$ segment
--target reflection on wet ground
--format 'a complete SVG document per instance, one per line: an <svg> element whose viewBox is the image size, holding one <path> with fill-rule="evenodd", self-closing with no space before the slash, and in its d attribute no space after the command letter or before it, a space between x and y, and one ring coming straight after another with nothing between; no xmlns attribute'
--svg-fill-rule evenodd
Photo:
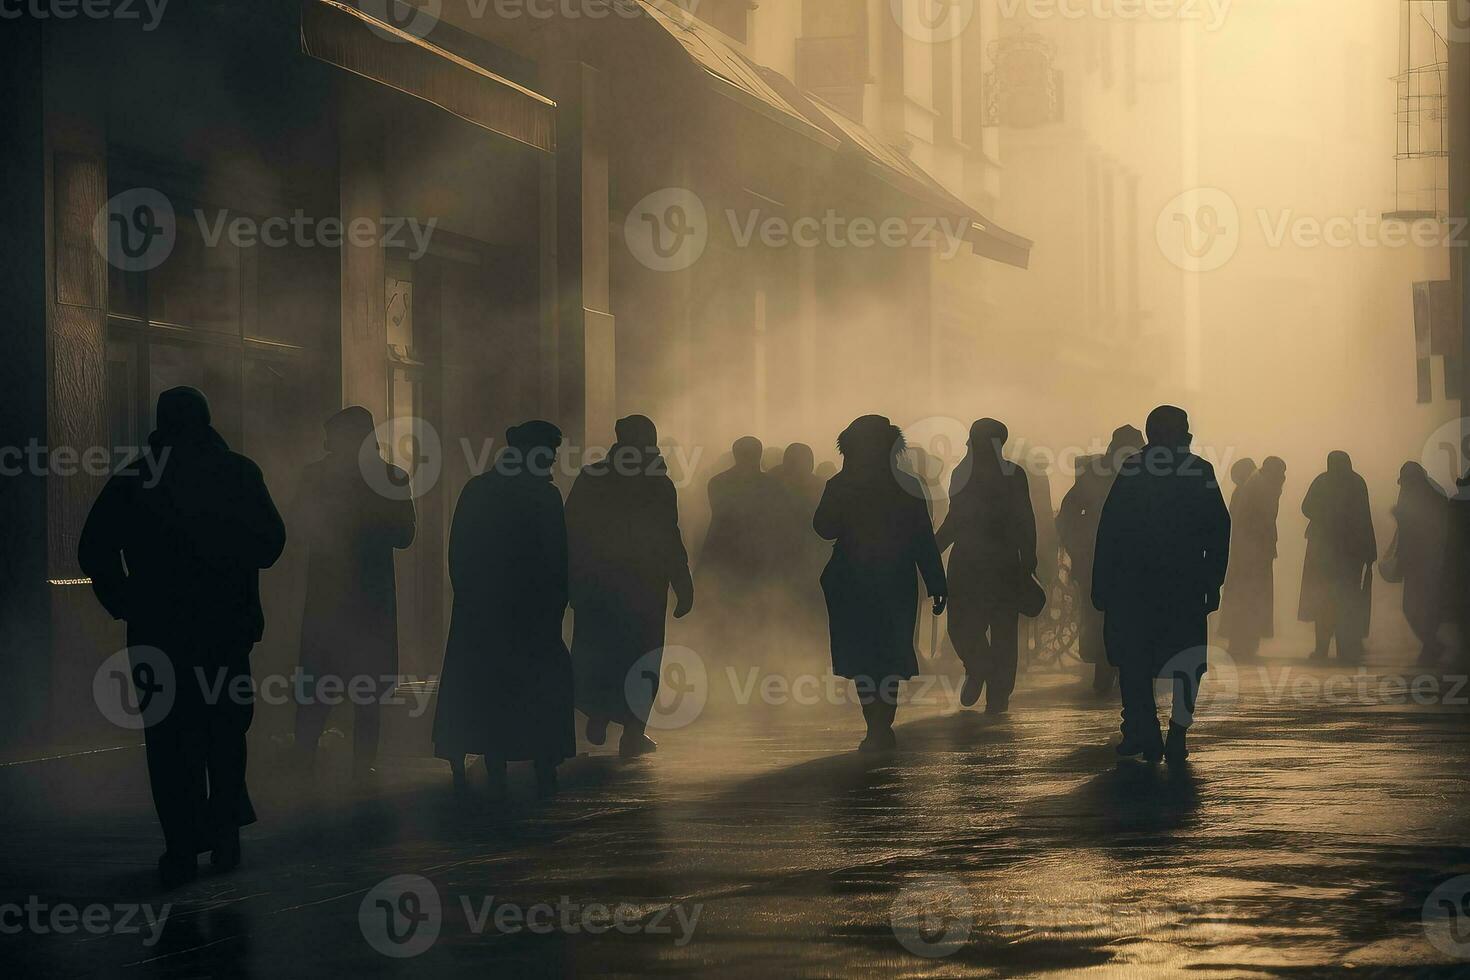
<svg viewBox="0 0 1470 980"><path fill-rule="evenodd" d="M0 768L7 823L0 900L36 908L0 915L0 957L27 975L115 971L162 976L436 975L833 976L859 972L903 976L1056 974L1328 977L1356 967L1375 976L1470 975L1470 905L1452 880L1470 870L1466 823L1467 691L1440 677L1436 694L1400 694L1392 682L1407 669L1344 669L1274 661L1240 666L1203 698L1190 766L1175 771L1114 759L1115 708L1069 678L1034 679L1000 720L936 703L900 712L900 751L883 757L852 753L862 723L851 705L728 706L717 694L694 725L662 734L658 755L626 764L598 750L564 768L562 796L546 804L532 799L529 773L516 772L511 803L453 799L446 769L401 759L369 790L328 776L306 783L289 779L267 746L251 763L262 823L246 831L246 866L163 894L151 882L156 836L138 749ZM143 913L124 930L117 906L173 903L157 934ZM56 911L106 905L88 928Z"/></svg>

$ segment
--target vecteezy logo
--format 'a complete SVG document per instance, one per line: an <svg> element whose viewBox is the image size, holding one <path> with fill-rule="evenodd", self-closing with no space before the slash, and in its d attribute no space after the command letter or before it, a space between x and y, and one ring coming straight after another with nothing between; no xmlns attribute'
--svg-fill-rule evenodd
<svg viewBox="0 0 1470 980"><path fill-rule="evenodd" d="M648 652L636 661L625 676L625 696L630 709L651 728L662 730L680 729L693 722L702 712L708 698L708 675L702 657L690 648L679 646L666 646Z"/></svg>
<svg viewBox="0 0 1470 980"><path fill-rule="evenodd" d="M929 416L901 427L914 473L925 481L930 492L955 493L962 488L952 484L947 488L941 484L944 473L954 474L957 465L966 453L969 436L969 426L955 418L943 416Z"/></svg>
<svg viewBox="0 0 1470 980"><path fill-rule="evenodd" d="M415 3L404 0L360 0L359 7L368 16L404 33L420 39L427 38L438 24L442 13L442 0L421 0ZM395 31L376 26L370 23L368 28L381 37L392 42L403 42L407 40Z"/></svg>
<svg viewBox="0 0 1470 980"><path fill-rule="evenodd" d="M172 252L177 238L176 216L172 204L164 194L154 188L134 188L115 195L99 211L93 223L93 239L97 248L110 264L126 273L152 270L162 264Z"/></svg>
<svg viewBox="0 0 1470 980"><path fill-rule="evenodd" d="M926 43L941 43L950 41L960 36L970 24L975 12L975 0L890 0L891 15L905 35L918 41Z"/></svg>
<svg viewBox="0 0 1470 980"><path fill-rule="evenodd" d="M941 958L951 955L967 942L974 926L974 912L971 894L957 877L950 875L937 875L909 884L895 897L890 910L890 924L895 936L904 948L917 955L930 958Z"/></svg>
<svg viewBox="0 0 1470 980"><path fill-rule="evenodd" d="M1217 188L1196 188L1176 196L1161 210L1156 227L1156 237L1163 254L1180 269L1196 273L1213 271L1222 267L1232 259L1239 246L1241 230L1239 212L1234 200L1224 191Z"/></svg>
<svg viewBox="0 0 1470 980"><path fill-rule="evenodd" d="M1183 651L1170 658L1157 674L1159 682L1172 688L1173 697L1185 699L1184 707L1191 718L1197 720L1201 718L1218 719L1229 713L1238 702L1240 690L1239 671L1232 657L1221 648L1198 645Z"/></svg>
<svg viewBox="0 0 1470 980"><path fill-rule="evenodd" d="M119 650L102 662L93 677L93 697L98 709L111 723L126 730L137 731L153 726L165 718L173 707L177 693L175 672L170 658L159 648L137 645Z"/></svg>
<svg viewBox="0 0 1470 980"><path fill-rule="evenodd" d="M670 187L648 194L630 210L624 224L624 237L630 251L639 262L653 271L664 272L682 271L691 267L700 259L708 244L710 229L706 209L699 196L686 188Z"/></svg>
<svg viewBox="0 0 1470 980"><path fill-rule="evenodd" d="M1448 7L1447 36L1450 41L1461 43L1470 43L1470 0L1449 0Z"/></svg>
<svg viewBox="0 0 1470 980"><path fill-rule="evenodd" d="M1423 907L1422 916L1426 937L1435 948L1447 955L1460 959L1470 959L1470 875L1462 875L1444 881L1431 892Z"/></svg>
<svg viewBox="0 0 1470 980"><path fill-rule="evenodd" d="M1449 477L1443 484L1436 480L1438 485L1456 500L1470 499L1470 483L1459 485L1457 481L1466 474L1466 468L1470 466L1470 419L1457 418L1440 425L1427 439L1421 453L1420 462L1431 477Z"/></svg>
<svg viewBox="0 0 1470 980"><path fill-rule="evenodd" d="M437 939L442 925L442 906L439 893L432 882L419 875L406 874L387 878L366 893L359 907L359 924L362 935L375 951L392 958L409 958L427 951Z"/></svg>
<svg viewBox="0 0 1470 980"><path fill-rule="evenodd" d="M436 429L426 420L416 417L397 417L380 423L360 446L358 460L364 479L375 492L390 500L408 500L423 496L436 485L442 471L442 445ZM383 449L387 449L388 461L383 460Z"/></svg>

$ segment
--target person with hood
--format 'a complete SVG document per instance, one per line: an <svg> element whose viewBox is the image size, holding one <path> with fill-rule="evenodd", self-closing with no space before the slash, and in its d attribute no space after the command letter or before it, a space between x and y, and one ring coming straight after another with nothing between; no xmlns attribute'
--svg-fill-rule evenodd
<svg viewBox="0 0 1470 980"><path fill-rule="evenodd" d="M532 761L541 795L555 793L557 765L576 754L572 663L561 632L568 599L568 541L562 498L551 480L563 433L551 422L533 420L509 428L505 444L490 470L472 478L461 492L452 521L448 557L453 596L452 616L433 727L435 755L449 761L456 791L465 791L465 755L481 754L494 799L506 796L506 763Z"/></svg>
<svg viewBox="0 0 1470 980"><path fill-rule="evenodd" d="M295 742L303 771L310 772L333 701L317 692L324 682L351 694L354 704L353 737L353 773L360 779L374 774L381 723L381 703L397 684L398 660L394 550L410 547L416 533L416 517L408 474L380 457L372 414L365 408L351 405L330 417L324 424L326 457L305 468L293 514L304 534L308 551L306 589L300 641L300 665L304 680L295 720Z"/></svg>
<svg viewBox="0 0 1470 980"><path fill-rule="evenodd" d="M259 571L274 565L284 549L286 530L256 463L230 449L212 425L208 400L195 388L178 387L165 390L157 400L156 424L144 456L123 467L108 480L91 509L79 538L78 561L101 605L116 619L125 620L133 681L139 689L150 787L167 848L157 864L163 884L172 887L197 876L197 855L208 850L216 870L231 870L241 861L239 828L256 820L246 786L246 735L254 714L249 656L266 625L260 601ZM150 717L143 700L159 709Z"/></svg>
<svg viewBox="0 0 1470 980"><path fill-rule="evenodd" d="M1315 623L1316 643L1310 659L1326 659L1335 636L1339 658L1351 662L1361 661L1370 623L1372 568L1378 554L1366 483L1354 470L1348 453L1336 450L1328 455L1327 469L1312 482L1301 507L1308 520L1306 554L1302 577L1298 615L1301 621Z"/></svg>
<svg viewBox="0 0 1470 980"><path fill-rule="evenodd" d="M1443 596L1445 581L1445 544L1449 523L1449 499L1444 489L1430 477L1422 465L1416 462L1407 462L1401 468L1399 482L1400 491L1393 513L1396 523L1396 532L1391 550L1392 560L1403 586L1402 608L1407 621L1421 645L1418 663L1422 666L1437 664L1445 651L1438 634L1444 619Z"/></svg>
<svg viewBox="0 0 1470 980"><path fill-rule="evenodd" d="M1286 477L1286 464L1279 457L1271 456L1238 488L1231 501L1232 540L1221 613L1220 636L1227 640L1230 652L1240 658L1251 658L1258 654L1262 640L1274 636L1274 563L1277 558L1279 505Z"/></svg>
<svg viewBox="0 0 1470 980"><path fill-rule="evenodd" d="M582 468L566 501L566 516L570 553L570 602L575 617L572 651L577 707L587 715L586 738L596 746L604 743L610 721L621 725L620 755L631 757L655 751L656 743L645 734L648 719L641 695L637 706L629 701L629 686L647 684L647 704L656 697L664 645L669 592L675 593L674 617L685 617L693 607L694 589L678 521L677 494L658 448L656 426L647 416L631 415L616 422L616 440L607 458ZM640 676L628 678L636 667Z"/></svg>
<svg viewBox="0 0 1470 980"><path fill-rule="evenodd" d="M896 747L894 729L899 683L919 673L914 643L917 606L916 580L921 576L933 603L935 616L943 612L948 589L922 486L896 462L906 447L901 431L883 416L871 415L855 419L837 439L843 468L827 482L813 518L813 528L820 537L833 543L832 555L820 577L826 603L833 674L853 680L868 729L858 751L873 752Z"/></svg>
<svg viewBox="0 0 1470 980"><path fill-rule="evenodd" d="M1189 451L1192 441L1187 414L1175 406L1161 406L1150 413L1146 423L1147 445L1122 463L1103 508L1096 539L1092 599L1104 616L1105 647L1110 661L1118 668L1122 710L1120 757L1140 755L1152 763L1165 758L1173 766L1184 762L1188 755L1186 733L1193 723L1197 692L1207 667L1208 615L1218 609L1229 556L1230 518L1212 465ZM1173 694L1167 742L1160 735L1154 682L1161 678L1172 682Z"/></svg>
<svg viewBox="0 0 1470 980"><path fill-rule="evenodd" d="M1080 654L1083 661L1094 665L1093 689L1100 693L1111 691L1118 673L1107 657L1104 642L1103 615L1091 603L1095 545L1102 509L1121 463L1141 449L1144 443L1143 433L1133 426L1125 425L1114 430L1106 454L1078 457L1075 464L1075 483L1063 498L1057 520L1059 540L1071 559L1072 576L1078 595L1079 640Z"/></svg>
<svg viewBox="0 0 1470 980"><path fill-rule="evenodd" d="M1232 485L1232 490L1227 504L1230 509L1233 517L1236 499L1258 468L1254 460L1248 457L1243 457L1235 462L1230 468L1230 477Z"/></svg>
<svg viewBox="0 0 1470 980"><path fill-rule="evenodd" d="M954 546L945 574L950 590L948 635L965 668L967 674L961 692L961 704L969 708L986 692L986 714L1006 713L1015 684L1019 652L1019 623L1023 589L1038 567L1036 522L1026 471L1001 453L1009 435L1005 424L988 418L975 421L970 430L967 453L951 474L949 511L936 536L940 554Z"/></svg>

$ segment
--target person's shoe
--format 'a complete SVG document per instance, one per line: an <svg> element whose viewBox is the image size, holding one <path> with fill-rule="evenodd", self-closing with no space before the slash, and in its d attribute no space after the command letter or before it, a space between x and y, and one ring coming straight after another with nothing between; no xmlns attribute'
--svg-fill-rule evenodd
<svg viewBox="0 0 1470 980"><path fill-rule="evenodd" d="M1172 766L1182 764L1187 760L1189 753L1186 743L1187 729L1177 725L1171 722L1163 753L1166 762Z"/></svg>
<svg viewBox="0 0 1470 980"><path fill-rule="evenodd" d="M960 704L964 707L973 707L978 701L985 686L985 679L972 673L967 673L960 692Z"/></svg>
<svg viewBox="0 0 1470 980"><path fill-rule="evenodd" d="M502 801L508 798L510 793L506 766L504 762L495 763L486 757L482 757L482 764L486 773L489 797L493 801Z"/></svg>
<svg viewBox="0 0 1470 980"><path fill-rule="evenodd" d="M538 795L544 798L553 796L557 793L559 788L556 765L537 763L534 768Z"/></svg>
<svg viewBox="0 0 1470 980"><path fill-rule="evenodd" d="M588 717L585 729L585 734L589 743L599 746L603 745L606 740L609 721L604 717Z"/></svg>
<svg viewBox="0 0 1470 980"><path fill-rule="evenodd" d="M198 874L197 854L179 854L166 851L158 860L158 873L161 886L171 889L179 887L197 878Z"/></svg>
<svg viewBox="0 0 1470 980"><path fill-rule="evenodd" d="M211 853L211 866L215 872L228 872L239 866L241 859L241 846L238 828L232 828L226 831L221 832Z"/></svg>
<svg viewBox="0 0 1470 980"><path fill-rule="evenodd" d="M1125 758L1138 756L1143 753L1147 744L1141 739L1132 734L1125 734L1115 749L1117 756Z"/></svg>
<svg viewBox="0 0 1470 980"><path fill-rule="evenodd" d="M866 754L890 751L896 748L897 744L896 736L892 729L879 732L870 732L858 746L858 752Z"/></svg>
<svg viewBox="0 0 1470 980"><path fill-rule="evenodd" d="M1008 699L997 698L992 695L988 700L984 713L992 716L1006 714L1009 706Z"/></svg>
<svg viewBox="0 0 1470 980"><path fill-rule="evenodd" d="M1145 735L1145 746L1142 753L1142 757L1145 762L1152 764L1156 764L1163 760L1165 747L1164 741L1156 727L1155 728Z"/></svg>
<svg viewBox="0 0 1470 980"><path fill-rule="evenodd" d="M623 758L632 758L652 753L657 750L657 743L643 733L630 733L625 730L624 734L620 740L619 753Z"/></svg>

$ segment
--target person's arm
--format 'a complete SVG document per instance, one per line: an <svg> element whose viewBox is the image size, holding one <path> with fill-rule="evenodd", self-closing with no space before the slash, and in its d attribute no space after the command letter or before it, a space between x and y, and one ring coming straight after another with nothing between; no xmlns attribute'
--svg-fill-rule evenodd
<svg viewBox="0 0 1470 980"><path fill-rule="evenodd" d="M660 487L662 519L665 530L670 571L670 586L674 593L676 601L673 613L676 618L681 618L692 610L694 602L694 590L687 551L683 541L679 521L677 491L671 480L665 477L656 484Z"/></svg>
<svg viewBox="0 0 1470 980"><path fill-rule="evenodd" d="M382 498L383 504L381 511L382 529L388 544L398 551L411 546L416 536L416 506L412 496L410 478L404 471L387 463L389 470L390 482L395 486L403 487L406 492L402 499Z"/></svg>
<svg viewBox="0 0 1470 980"><path fill-rule="evenodd" d="M1019 534L1018 545L1018 553L1022 569L1027 574L1034 574L1038 565L1037 547L1038 539L1035 509L1031 500L1028 477L1024 470L1016 467L1015 511Z"/></svg>
<svg viewBox="0 0 1470 980"><path fill-rule="evenodd" d="M1216 611L1220 605L1220 591L1225 579L1229 560L1231 516L1209 463L1204 463L1205 479L1202 486L1203 500L1203 512L1202 516L1204 535L1203 546L1207 613Z"/></svg>
<svg viewBox="0 0 1470 980"><path fill-rule="evenodd" d="M1132 486L1129 474L1121 473L1115 479L1101 508L1093 555L1093 566L1091 570L1092 592L1092 604L1097 610L1106 612L1114 590L1114 585L1120 572L1121 556L1126 543L1129 504L1127 498Z"/></svg>
<svg viewBox="0 0 1470 980"><path fill-rule="evenodd" d="M824 540L835 541L840 533L842 525L842 491L835 479L827 482L813 517L812 525L815 532Z"/></svg>
<svg viewBox="0 0 1470 980"><path fill-rule="evenodd" d="M928 512L928 506L924 501L915 499L913 510L913 539L915 563L924 582L928 595L934 600L933 609L935 615L942 613L947 602L948 591L946 574Z"/></svg>
<svg viewBox="0 0 1470 980"><path fill-rule="evenodd" d="M123 531L128 519L125 502L128 495L123 476L116 475L108 480L88 514L79 538L77 558L82 573L91 579L92 590L100 603L113 619L126 619L128 614L127 592L128 588L127 576L122 557Z"/></svg>
<svg viewBox="0 0 1470 980"><path fill-rule="evenodd" d="M569 598L569 584L567 531L563 507L558 492L553 488L542 496L540 520L540 544L544 566L549 570L548 587L552 593L550 600L564 610Z"/></svg>

